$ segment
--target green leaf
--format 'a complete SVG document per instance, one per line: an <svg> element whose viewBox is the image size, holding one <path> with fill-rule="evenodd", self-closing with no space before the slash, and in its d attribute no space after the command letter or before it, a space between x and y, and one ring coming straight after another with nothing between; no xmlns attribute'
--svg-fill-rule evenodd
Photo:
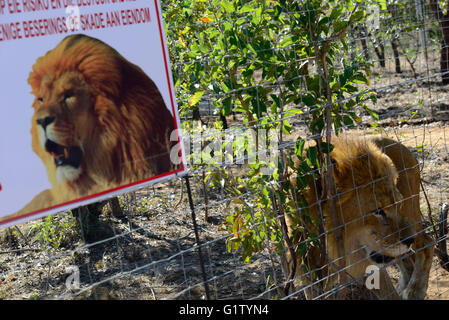
<svg viewBox="0 0 449 320"><path fill-rule="evenodd" d="M332 152L332 151L334 148L335 147L331 144L329 144L325 142L321 142L321 149L323 153L328 153Z"/></svg>
<svg viewBox="0 0 449 320"><path fill-rule="evenodd" d="M285 37L282 41L281 40L280 47L285 47L290 46L293 42L293 41L292 37Z"/></svg>
<svg viewBox="0 0 449 320"><path fill-rule="evenodd" d="M369 78L360 72L355 74L352 80L352 82L360 84L364 84L369 85Z"/></svg>
<svg viewBox="0 0 449 320"><path fill-rule="evenodd" d="M318 26L327 26L329 24L330 20L330 18L328 17L324 17L319 21Z"/></svg>
<svg viewBox="0 0 449 320"><path fill-rule="evenodd" d="M318 151L317 147L311 147L307 149L306 154L306 160L309 166L313 168L318 168L319 166L318 155Z"/></svg>
<svg viewBox="0 0 449 320"><path fill-rule="evenodd" d="M322 131L324 128L325 124L324 120L322 116L319 117L311 121L310 128L311 132L322 132Z"/></svg>
<svg viewBox="0 0 449 320"><path fill-rule="evenodd" d="M197 43L193 43L190 48L191 50L191 52L194 56L199 55L200 51L200 48Z"/></svg>
<svg viewBox="0 0 449 320"><path fill-rule="evenodd" d="M295 144L295 154L300 158L304 157L303 156L304 147L305 143L305 140L299 137Z"/></svg>
<svg viewBox="0 0 449 320"><path fill-rule="evenodd" d="M343 118L343 122L346 126L351 127L354 125L354 121L350 116L346 115L344 115Z"/></svg>
<svg viewBox="0 0 449 320"><path fill-rule="evenodd" d="M362 9L360 9L358 10L352 14L350 18L350 22L353 22L361 20L365 15L365 11Z"/></svg>
<svg viewBox="0 0 449 320"><path fill-rule="evenodd" d="M253 7L247 4L246 4L240 9L240 13L244 13L251 12L255 9Z"/></svg>
<svg viewBox="0 0 449 320"><path fill-rule="evenodd" d="M231 103L232 99L229 97L228 97L224 99L222 104L223 106L222 111L221 111L224 116L227 116L231 114Z"/></svg>
<svg viewBox="0 0 449 320"><path fill-rule="evenodd" d="M282 125L282 129L284 133L288 135L289 134L291 133L291 128L292 128L290 123L286 120L284 120Z"/></svg>
<svg viewBox="0 0 449 320"><path fill-rule="evenodd" d="M258 24L261 22L262 16L262 10L263 8L261 6L259 7L255 10L255 13L253 17L252 22L257 25Z"/></svg>
<svg viewBox="0 0 449 320"><path fill-rule="evenodd" d="M344 7L339 6L334 8L333 8L331 13L329 17L332 20L334 20L340 17L341 16L343 11L344 11Z"/></svg>
<svg viewBox="0 0 449 320"><path fill-rule="evenodd" d="M303 175L298 175L296 179L296 185L298 190L302 190L308 186L307 180L305 176Z"/></svg>
<svg viewBox="0 0 449 320"><path fill-rule="evenodd" d="M348 26L348 22L339 20L336 20L333 24L335 34L336 33L337 33L341 31Z"/></svg>
<svg viewBox="0 0 449 320"><path fill-rule="evenodd" d="M349 110L353 108L356 104L357 103L353 100L355 99L350 99L352 100L349 100L343 104L343 109L345 110Z"/></svg>
<svg viewBox="0 0 449 320"><path fill-rule="evenodd" d="M387 10L386 0L376 0L376 1L380 6L382 11L383 10Z"/></svg>
<svg viewBox="0 0 449 320"><path fill-rule="evenodd" d="M379 115L374 111L370 109L370 108L363 104L362 106L371 116L377 120L379 120Z"/></svg>
<svg viewBox="0 0 449 320"><path fill-rule="evenodd" d="M305 95L301 97L302 102L307 106L310 107L315 105L316 103L316 99L310 95Z"/></svg>
<svg viewBox="0 0 449 320"><path fill-rule="evenodd" d="M302 114L304 112L300 109L296 108L292 108L288 110L285 113L285 117L288 117L293 116L298 114Z"/></svg>
<svg viewBox="0 0 449 320"><path fill-rule="evenodd" d="M222 0L221 3L221 7L223 7L228 13L232 13L236 10L235 9L232 3L228 1L224 0Z"/></svg>
<svg viewBox="0 0 449 320"><path fill-rule="evenodd" d="M345 91L349 93L353 93L358 91L358 88L349 84L347 84L343 87L344 91Z"/></svg>
<svg viewBox="0 0 449 320"><path fill-rule="evenodd" d="M354 121L358 122L358 123L362 121L362 117L361 119L357 114L353 112L349 112L349 114Z"/></svg>

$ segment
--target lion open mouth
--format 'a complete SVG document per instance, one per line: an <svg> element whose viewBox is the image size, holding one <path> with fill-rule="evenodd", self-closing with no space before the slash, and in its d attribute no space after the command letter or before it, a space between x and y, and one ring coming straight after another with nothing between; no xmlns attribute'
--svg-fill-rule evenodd
<svg viewBox="0 0 449 320"><path fill-rule="evenodd" d="M388 263L395 259L394 257L389 256L380 254L374 251L373 250L370 254L370 258L375 262L379 264L383 264Z"/></svg>
<svg viewBox="0 0 449 320"><path fill-rule="evenodd" d="M63 146L51 140L47 139L45 145L46 151L50 153L54 158L55 164L57 167L67 165L77 168L80 166L82 157L82 151L79 147L75 146L68 146L70 147Z"/></svg>

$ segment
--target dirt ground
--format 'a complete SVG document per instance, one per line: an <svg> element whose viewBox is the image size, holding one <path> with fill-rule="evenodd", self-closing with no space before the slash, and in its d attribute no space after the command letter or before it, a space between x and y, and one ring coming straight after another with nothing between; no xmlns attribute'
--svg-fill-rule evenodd
<svg viewBox="0 0 449 320"><path fill-rule="evenodd" d="M207 294L202 283L202 272L186 190L181 177L121 196L122 216L114 217L106 205L103 214L90 231L94 236L84 237L76 224L76 220L70 212L62 213L54 217L26 223L0 231L0 299L204 299ZM427 81L416 80L405 64L401 75L393 73L393 61L388 61L386 70L373 76L371 87L378 88L379 101L373 108L379 112L379 126L375 129L368 125L359 128L356 134L370 134L374 131L400 140L414 152L421 164L423 185L430 205L433 219L438 219L441 204L449 202L449 128L446 103L449 88L438 84L438 78ZM205 198L202 190L201 175L192 175L191 181L202 254L209 294L212 299L260 298L265 299L277 299L282 296L275 286L283 280L277 257L270 249L256 255L248 265L240 262L240 253L226 251L227 233L219 228L228 212L227 201L229 196L217 189L209 190L207 196L209 221L205 222ZM449 299L449 273L440 266L438 258L434 257L426 299ZM417 64L418 78L437 72L437 57L426 64ZM421 198L421 208L424 218L428 221L428 207L423 192ZM301 134L302 126L300 120L292 122L295 135ZM393 267L388 270L396 282L398 277L397 270ZM364 124L371 121L366 115L362 114Z"/></svg>

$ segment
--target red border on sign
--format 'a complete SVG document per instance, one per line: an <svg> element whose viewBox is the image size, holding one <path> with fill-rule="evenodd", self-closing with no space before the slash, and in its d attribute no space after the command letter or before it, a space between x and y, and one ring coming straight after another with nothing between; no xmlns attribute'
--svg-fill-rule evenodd
<svg viewBox="0 0 449 320"><path fill-rule="evenodd" d="M32 212L2 220L0 222L0 226L10 222L28 217L50 210L87 200L109 194L119 190L142 184L171 175L184 171L184 166L183 159L181 154L181 159L180 168L175 170L158 175L142 180L94 194L56 205L46 208L37 210ZM181 146L179 133L177 119L175 111L175 105L170 77L167 57L160 16L160 12L158 4L158 0L154 0L155 5L161 44L163 54L165 70L169 91L175 130L177 130L177 142L182 154L183 150Z"/></svg>

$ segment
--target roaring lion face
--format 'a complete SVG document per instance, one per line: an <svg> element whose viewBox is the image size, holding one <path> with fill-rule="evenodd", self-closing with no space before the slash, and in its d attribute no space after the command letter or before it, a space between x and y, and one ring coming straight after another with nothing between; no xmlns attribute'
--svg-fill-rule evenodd
<svg viewBox="0 0 449 320"><path fill-rule="evenodd" d="M60 184L72 183L81 177L88 167L89 154L92 154L92 140L94 133L96 121L93 112L94 101L93 90L78 72L68 72L55 79L48 75L43 79L33 105L35 111L32 122L33 149L48 167L47 171L55 176L50 178Z"/></svg>
<svg viewBox="0 0 449 320"><path fill-rule="evenodd" d="M45 55L38 58L28 79L35 97L33 104L34 112L31 125L33 151L43 160L51 186L52 199L45 202L52 205L150 178L156 175L168 172L175 168L170 159L170 153L176 145L175 141L170 141L170 135L175 128L174 120L154 82L137 66L129 62L110 46L99 40L83 35L75 35L67 37Z"/></svg>

